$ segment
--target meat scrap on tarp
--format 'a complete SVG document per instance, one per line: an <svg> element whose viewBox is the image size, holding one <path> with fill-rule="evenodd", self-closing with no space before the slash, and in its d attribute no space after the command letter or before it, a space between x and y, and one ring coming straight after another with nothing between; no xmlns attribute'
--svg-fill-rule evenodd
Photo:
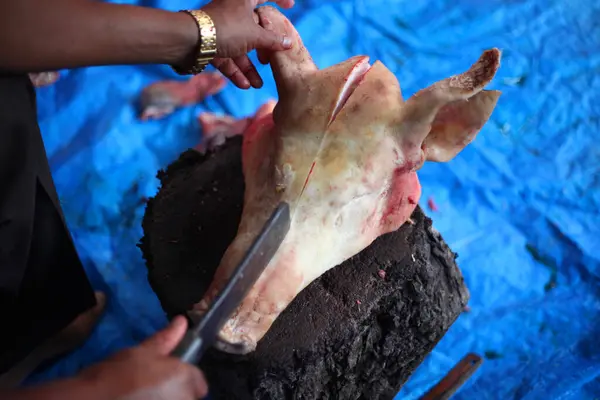
<svg viewBox="0 0 600 400"><path fill-rule="evenodd" d="M226 115L220 115L208 112L201 113L198 117L201 127L202 135L200 143L194 148L202 154L208 150L212 150L225 143L226 139L230 137L243 134L249 127L255 121L263 117L272 113L276 104L276 100L269 100L260 107L254 115L245 118L239 119Z"/></svg>
<svg viewBox="0 0 600 400"><path fill-rule="evenodd" d="M165 80L154 82L143 89L139 97L139 118L144 121L154 119L161 119L173 113L179 108L200 103L206 98L219 92L224 88L227 82L224 76L217 72L206 72L184 80Z"/></svg>
<svg viewBox="0 0 600 400"><path fill-rule="evenodd" d="M59 80L60 76L60 71L46 71L48 72L29 73L28 75L34 87L38 88L39 87L44 87L49 86L55 83Z"/></svg>

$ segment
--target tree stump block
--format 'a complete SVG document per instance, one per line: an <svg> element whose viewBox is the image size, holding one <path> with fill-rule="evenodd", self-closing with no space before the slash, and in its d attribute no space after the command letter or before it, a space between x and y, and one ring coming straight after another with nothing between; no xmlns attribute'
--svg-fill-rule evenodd
<svg viewBox="0 0 600 400"><path fill-rule="evenodd" d="M470 296L455 261L456 256L432 227L430 219L417 207L411 221L397 231L383 236L362 252L329 271L302 291L276 321L253 353L243 356L226 354L212 348L208 351L200 364L209 382L212 399L392 399L412 373L443 336L463 310ZM201 298L211 281L220 259L236 233L242 211L244 184L241 165L241 137L233 137L217 150L205 155L189 150L165 170L158 173L161 187L156 197L149 200L143 222L144 236L139 244L147 264L149 281L169 318L182 313Z"/></svg>

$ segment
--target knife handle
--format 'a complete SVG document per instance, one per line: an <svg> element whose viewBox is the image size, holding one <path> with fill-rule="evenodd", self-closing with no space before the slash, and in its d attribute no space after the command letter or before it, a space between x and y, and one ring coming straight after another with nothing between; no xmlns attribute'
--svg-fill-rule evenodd
<svg viewBox="0 0 600 400"><path fill-rule="evenodd" d="M199 356L199 352L202 344L202 340L194 330L188 330L184 336L177 346L173 351L171 355L178 358L187 363L193 364L197 364Z"/></svg>
<svg viewBox="0 0 600 400"><path fill-rule="evenodd" d="M198 363L200 356L200 351L202 344L202 340L194 330L187 330L185 335L171 354L171 355L180 359L184 362L195 365ZM200 400L212 400L212 395L211 397L210 391L206 396Z"/></svg>

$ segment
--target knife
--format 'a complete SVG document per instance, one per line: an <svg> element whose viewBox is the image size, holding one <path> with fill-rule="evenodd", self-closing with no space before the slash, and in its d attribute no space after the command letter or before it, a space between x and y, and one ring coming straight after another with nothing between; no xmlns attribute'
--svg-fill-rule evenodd
<svg viewBox="0 0 600 400"><path fill-rule="evenodd" d="M186 332L184 337L171 354L188 363L197 364L207 350L216 342L218 333L235 310L242 302L250 289L255 283L265 269L285 238L290 227L290 212L288 203L281 202L272 214L220 293L212 303L209 309L198 323Z"/></svg>

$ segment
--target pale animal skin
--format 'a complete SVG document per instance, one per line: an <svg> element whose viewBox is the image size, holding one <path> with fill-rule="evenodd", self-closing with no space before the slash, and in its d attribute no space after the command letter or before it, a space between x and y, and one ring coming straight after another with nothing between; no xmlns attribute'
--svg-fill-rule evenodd
<svg viewBox="0 0 600 400"><path fill-rule="evenodd" d="M270 61L280 98L273 112L254 121L244 133L242 159L245 187L243 213L236 237L225 252L208 291L189 313L193 319L200 318L226 281L278 203L283 200L289 203L292 217L290 230L276 254L242 303L220 332L218 348L227 352L245 354L253 351L279 315L304 288L327 271L360 252L382 235L396 230L408 220L420 199L421 189L416 172L426 161L447 162L472 141L490 117L500 96L500 91L483 91L499 69L501 55L499 49L486 50L467 72L437 82L404 101L397 78L379 61L370 66L368 57L358 56L319 71L290 21L273 7L261 7L259 12L262 26L293 38L293 49L260 56Z"/></svg>

